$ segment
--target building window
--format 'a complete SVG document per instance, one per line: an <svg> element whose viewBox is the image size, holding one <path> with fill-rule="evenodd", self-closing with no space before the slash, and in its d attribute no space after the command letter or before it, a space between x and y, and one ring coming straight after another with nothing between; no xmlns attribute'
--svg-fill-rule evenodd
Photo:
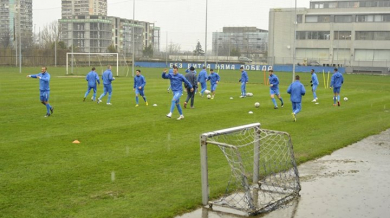
<svg viewBox="0 0 390 218"><path fill-rule="evenodd" d="M303 15L297 15L297 23L302 23L303 17Z"/></svg>
<svg viewBox="0 0 390 218"><path fill-rule="evenodd" d="M390 31L356 31L356 40L390 40Z"/></svg>
<svg viewBox="0 0 390 218"><path fill-rule="evenodd" d="M297 31L296 35L296 39L299 40L329 40L330 38L330 32L328 31Z"/></svg>
<svg viewBox="0 0 390 218"><path fill-rule="evenodd" d="M330 21L330 15L310 15L305 17L306 18L305 22L308 23L329 23Z"/></svg>
<svg viewBox="0 0 390 218"><path fill-rule="evenodd" d="M336 15L335 18L335 22L338 23L348 23L352 22L352 16L350 15Z"/></svg>
<svg viewBox="0 0 390 218"><path fill-rule="evenodd" d="M351 40L351 31L334 31L334 40Z"/></svg>

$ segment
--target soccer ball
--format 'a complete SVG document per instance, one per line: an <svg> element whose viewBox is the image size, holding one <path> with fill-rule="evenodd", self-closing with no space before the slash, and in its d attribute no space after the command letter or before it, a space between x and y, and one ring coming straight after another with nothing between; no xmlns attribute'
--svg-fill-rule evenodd
<svg viewBox="0 0 390 218"><path fill-rule="evenodd" d="M252 97L253 95L253 93L246 93L247 98L248 97Z"/></svg>
<svg viewBox="0 0 390 218"><path fill-rule="evenodd" d="M260 103L258 102L257 102L253 105L257 108L261 107L260 106Z"/></svg>
<svg viewBox="0 0 390 218"><path fill-rule="evenodd" d="M207 98L210 99L211 99L211 95L207 95Z"/></svg>
<svg viewBox="0 0 390 218"><path fill-rule="evenodd" d="M346 97L344 97L344 101L348 101L348 98Z"/></svg>
<svg viewBox="0 0 390 218"><path fill-rule="evenodd" d="M206 94L210 94L211 92L209 90L205 90L204 94L205 93Z"/></svg>

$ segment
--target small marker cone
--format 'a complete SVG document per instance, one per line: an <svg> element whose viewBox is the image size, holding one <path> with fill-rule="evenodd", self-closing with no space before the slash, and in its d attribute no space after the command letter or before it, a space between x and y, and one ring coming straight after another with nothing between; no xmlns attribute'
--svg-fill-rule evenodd
<svg viewBox="0 0 390 218"><path fill-rule="evenodd" d="M75 141L71 142L77 144L81 142L77 140L74 140Z"/></svg>

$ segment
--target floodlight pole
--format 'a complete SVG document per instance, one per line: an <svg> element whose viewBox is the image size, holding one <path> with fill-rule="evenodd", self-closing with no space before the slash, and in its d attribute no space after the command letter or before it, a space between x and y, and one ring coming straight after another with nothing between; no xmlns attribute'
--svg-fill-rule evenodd
<svg viewBox="0 0 390 218"><path fill-rule="evenodd" d="M21 1L19 0L18 11L18 21L19 19L18 23L19 22L18 28L19 32L18 30L19 34L19 73L21 73L21 63L22 59L21 52L21 15L20 17L21 9Z"/></svg>
<svg viewBox="0 0 390 218"><path fill-rule="evenodd" d="M296 33L297 17L297 0L295 0L295 3L294 18L295 16L294 21L294 27L293 44L293 75L292 80L294 83L295 77L295 67L296 51Z"/></svg>
<svg viewBox="0 0 390 218"><path fill-rule="evenodd" d="M207 69L207 25L208 9L208 0L206 0L206 12L205 27L205 61L204 65Z"/></svg>
<svg viewBox="0 0 390 218"><path fill-rule="evenodd" d="M133 46L132 51L133 49L132 54L132 77L134 77L134 73L135 57L135 32L134 34L135 28L135 0L133 0L133 22L132 29L133 27L132 36L132 48Z"/></svg>

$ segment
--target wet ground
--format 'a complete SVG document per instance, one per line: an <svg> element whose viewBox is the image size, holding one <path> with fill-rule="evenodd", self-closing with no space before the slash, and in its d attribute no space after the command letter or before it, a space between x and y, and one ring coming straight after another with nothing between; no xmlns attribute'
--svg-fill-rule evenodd
<svg viewBox="0 0 390 218"><path fill-rule="evenodd" d="M314 161L308 162L299 166L299 170L302 189L300 193L301 197L299 199L292 201L288 207L279 209L263 215L255 216L257 218L347 218L385 218L390 217L390 129L379 134L372 136ZM228 213L205 208L201 208L193 212L176 217L177 218L240 218L245 216Z"/></svg>

